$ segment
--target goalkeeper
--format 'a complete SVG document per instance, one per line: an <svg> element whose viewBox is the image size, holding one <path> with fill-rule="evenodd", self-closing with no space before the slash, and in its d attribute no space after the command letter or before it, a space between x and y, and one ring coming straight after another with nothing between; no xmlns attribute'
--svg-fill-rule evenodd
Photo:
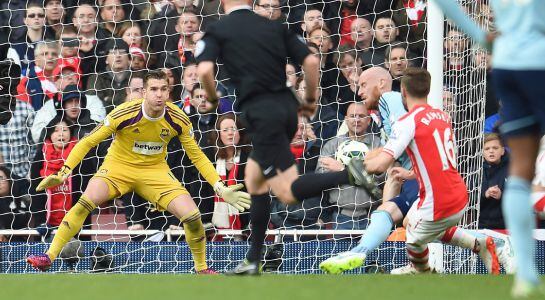
<svg viewBox="0 0 545 300"><path fill-rule="evenodd" d="M162 71L151 71L144 78L144 99L139 99L122 104L115 109L86 137L79 141L66 160L64 165L58 173L47 177L37 186L38 191L61 184L69 175L72 169L78 165L90 149L114 134L114 139L102 165L91 180L82 196L64 217L46 254L32 255L27 258L27 262L33 267L43 271L47 270L69 240L79 232L86 217L98 206L107 201L129 192L134 191L154 205L160 211L167 210L178 218L183 224L187 242L193 256L196 272L200 274L216 273L207 267L205 249L205 234L199 210L188 192L173 175L165 160L167 145L172 138L178 137L185 151L193 163L206 180L212 185L217 194L240 211L250 207L250 198L248 194L240 191L242 184L229 187L225 186L209 160L197 145L193 137L191 122L183 112L169 101L168 77Z"/></svg>

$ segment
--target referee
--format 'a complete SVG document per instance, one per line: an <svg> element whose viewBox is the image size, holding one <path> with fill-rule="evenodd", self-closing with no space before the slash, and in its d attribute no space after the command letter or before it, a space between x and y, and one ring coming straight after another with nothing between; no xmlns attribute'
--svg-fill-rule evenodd
<svg viewBox="0 0 545 300"><path fill-rule="evenodd" d="M200 80L207 92L209 101L218 101L214 77L215 73L215 62L220 61L223 65L236 89L237 97L235 108L241 115L252 141L253 148L245 170L245 184L252 200L250 215L252 230L250 248L246 258L230 273L241 275L257 275L260 271L262 247L270 215L270 189L284 204L292 204L314 195L320 195L323 190L349 183L349 171L318 174L308 174L299 177L294 157L290 150L290 143L297 129L298 123L298 111L312 113L316 108L317 93L319 74L319 60L310 52L305 44L283 24L257 15L252 10L249 0L222 0L226 15L208 27L201 41L197 43L195 53L198 63L198 72ZM293 61L301 65L304 71L306 84L305 99L300 103L286 85L285 68L288 56Z"/></svg>

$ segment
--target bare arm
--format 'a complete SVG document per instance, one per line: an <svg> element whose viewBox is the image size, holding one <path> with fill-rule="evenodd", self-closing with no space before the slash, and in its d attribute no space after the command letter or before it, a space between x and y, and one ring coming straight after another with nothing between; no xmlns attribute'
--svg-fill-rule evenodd
<svg viewBox="0 0 545 300"><path fill-rule="evenodd" d="M317 57L311 54L304 59L302 67L305 75L305 81L306 85L305 92L305 99L307 103L312 104L316 102L316 92L318 87L319 81L319 61Z"/></svg>
<svg viewBox="0 0 545 300"><path fill-rule="evenodd" d="M364 164L366 171L369 173L375 174L384 173L395 161L393 156L385 152L382 152L377 155L373 157L370 158L366 157Z"/></svg>
<svg viewBox="0 0 545 300"><path fill-rule="evenodd" d="M215 66L214 62L210 61L203 61L198 64L197 71L199 79L205 90L208 96L208 101L215 103L219 100L216 91L215 77L214 76Z"/></svg>

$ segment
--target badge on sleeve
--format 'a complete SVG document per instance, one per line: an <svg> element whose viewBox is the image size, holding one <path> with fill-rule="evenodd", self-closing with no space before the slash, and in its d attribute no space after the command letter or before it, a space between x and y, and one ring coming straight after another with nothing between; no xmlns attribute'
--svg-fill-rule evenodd
<svg viewBox="0 0 545 300"><path fill-rule="evenodd" d="M206 45L205 41L204 41L201 39L196 43L195 50L194 54L196 58L197 57L200 56L204 50Z"/></svg>

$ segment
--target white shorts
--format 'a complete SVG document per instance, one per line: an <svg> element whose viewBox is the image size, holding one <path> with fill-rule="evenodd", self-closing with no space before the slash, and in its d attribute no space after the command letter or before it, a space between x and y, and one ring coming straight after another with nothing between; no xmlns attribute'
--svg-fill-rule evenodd
<svg viewBox="0 0 545 300"><path fill-rule="evenodd" d="M532 183L534 185L541 186L545 187L545 138L543 138L542 137L540 150L536 161L536 166L535 175L534 179Z"/></svg>
<svg viewBox="0 0 545 300"><path fill-rule="evenodd" d="M457 213L447 218L435 221L427 221L419 218L417 213L415 213L416 209L414 204L408 214L409 221L406 230L406 243L421 246L440 239L442 234L449 228L457 225L462 218L467 209L464 209Z"/></svg>

